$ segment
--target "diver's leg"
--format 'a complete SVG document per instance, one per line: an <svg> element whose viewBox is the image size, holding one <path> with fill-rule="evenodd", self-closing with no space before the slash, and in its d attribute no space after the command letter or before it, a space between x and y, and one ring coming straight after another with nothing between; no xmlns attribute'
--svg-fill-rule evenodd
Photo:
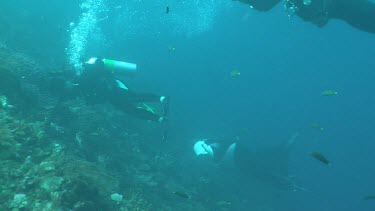
<svg viewBox="0 0 375 211"><path fill-rule="evenodd" d="M127 101L128 102L135 104L135 103L154 102L161 102L162 100L162 96L154 94L148 93L138 93L131 90L129 89L117 88L113 91L112 95L115 95L115 98L119 98Z"/></svg>
<svg viewBox="0 0 375 211"><path fill-rule="evenodd" d="M145 93L137 93L128 88L126 85L119 80L116 80L117 86L114 92L120 92L116 95L120 95L125 98L126 98L128 102L136 103L153 102L163 102L163 101L165 98L165 96L155 95L157 94Z"/></svg>
<svg viewBox="0 0 375 211"><path fill-rule="evenodd" d="M162 96L154 94L148 93L138 93L132 92L132 97L133 102L137 103L146 102L161 102L161 100Z"/></svg>
<svg viewBox="0 0 375 211"><path fill-rule="evenodd" d="M118 108L127 113L133 116L141 119L148 120L156 122L160 122L164 119L160 116L152 112L142 108L138 107L134 105L128 104L124 104L119 106L118 107Z"/></svg>
<svg viewBox="0 0 375 211"><path fill-rule="evenodd" d="M163 102L163 101L165 98L165 96L155 95L157 94L145 93L138 93L131 90L127 89L120 88L120 89L115 90L120 92L119 96L120 95L121 95L128 100L127 101L134 103L155 102Z"/></svg>
<svg viewBox="0 0 375 211"><path fill-rule="evenodd" d="M161 121L160 116L154 113L153 112L136 106L137 100L135 99L137 94L133 94L133 92L123 89L119 88L114 90L110 93L109 100L110 103L119 109L129 114L139 118L154 121Z"/></svg>
<svg viewBox="0 0 375 211"><path fill-rule="evenodd" d="M375 4L367 0L332 0L332 5L330 6L329 13L330 18L334 18L343 20L352 26L358 29L371 33L375 33Z"/></svg>
<svg viewBox="0 0 375 211"><path fill-rule="evenodd" d="M139 103L152 102L157 103L155 102L162 103L163 103L162 112L163 117L167 117L169 112L169 108L170 98L166 96L162 96L154 94L148 93L136 93L128 90L127 93L128 91L127 95L131 103Z"/></svg>

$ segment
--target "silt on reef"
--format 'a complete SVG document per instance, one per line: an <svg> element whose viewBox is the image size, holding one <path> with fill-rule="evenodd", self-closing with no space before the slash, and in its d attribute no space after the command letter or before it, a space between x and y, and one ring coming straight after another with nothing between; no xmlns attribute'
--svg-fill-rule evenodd
<svg viewBox="0 0 375 211"><path fill-rule="evenodd" d="M21 76L22 75L29 75L36 72L35 71L40 71L40 68L35 61L31 58L23 54L19 53L7 48L0 48L0 70L3 71L7 71L13 74Z"/></svg>
<svg viewBox="0 0 375 211"><path fill-rule="evenodd" d="M1 150L0 156L0 160L6 159L13 155L15 151L15 144L16 142L13 135L12 131L7 123L7 117L4 112L1 112L0 110L0 152Z"/></svg>
<svg viewBox="0 0 375 211"><path fill-rule="evenodd" d="M113 190L117 189L118 183L116 178L106 173L105 171L94 164L71 156L62 156L55 160L57 170L58 168L57 174L62 176L66 181L63 185L63 189L67 190L62 195L63 202L61 206L69 208L74 207L75 210L91 210L97 208L101 210L109 209L115 204L110 200L110 196Z"/></svg>
<svg viewBox="0 0 375 211"><path fill-rule="evenodd" d="M66 156L65 151L63 146L53 140L48 139L43 130L45 126L46 122L30 122L26 120L14 118L6 111L0 109L0 145L2 152L0 158L0 186L2 190L0 194L0 210L67 210L71 209L78 210L91 210L98 208L101 210L112 210L115 205L108 197L117 186L117 180L93 164L71 156Z"/></svg>

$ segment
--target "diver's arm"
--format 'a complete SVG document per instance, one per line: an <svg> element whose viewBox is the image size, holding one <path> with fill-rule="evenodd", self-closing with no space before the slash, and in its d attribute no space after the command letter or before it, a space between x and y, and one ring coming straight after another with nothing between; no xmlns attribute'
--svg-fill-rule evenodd
<svg viewBox="0 0 375 211"><path fill-rule="evenodd" d="M246 4L250 5L253 8L259 11L267 11L271 9L282 0L237 0L239 1Z"/></svg>
<svg viewBox="0 0 375 211"><path fill-rule="evenodd" d="M329 9L328 13L330 18L336 19L340 19L346 22L357 29L371 33L375 33L375 3L371 2L367 0L332 0L332 3Z"/></svg>

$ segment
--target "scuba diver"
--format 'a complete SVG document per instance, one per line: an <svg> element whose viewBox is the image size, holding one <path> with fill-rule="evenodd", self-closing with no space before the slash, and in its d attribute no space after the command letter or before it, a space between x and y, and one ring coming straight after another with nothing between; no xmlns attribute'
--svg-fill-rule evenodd
<svg viewBox="0 0 375 211"><path fill-rule="evenodd" d="M246 179L252 177L264 183L269 184L273 187L280 190L304 190L304 188L297 186L292 180L292 179L288 173L288 166L290 150L299 134L294 134L290 139L278 146L265 148L261 150L255 151L250 149L244 144L230 141L203 139L197 140L194 146L195 155L199 157L210 157L214 163L226 169L226 172L237 173Z"/></svg>
<svg viewBox="0 0 375 211"><path fill-rule="evenodd" d="M60 101L78 97L82 97L87 103L94 104L108 103L112 105L123 112L138 118L155 122L161 123L162 127L162 137L164 141L166 139L167 131L166 126L169 107L169 97L148 93L138 93L130 89L119 79L119 75L124 75L134 74L137 65L129 63L94 57L83 64L83 71L78 75L72 77L66 76L49 79L51 89L54 90L55 94L60 96ZM161 103L162 107L160 115L147 105L144 103ZM71 80L66 80L68 78Z"/></svg>
<svg viewBox="0 0 375 211"><path fill-rule="evenodd" d="M84 64L84 69L78 78L76 83L76 88L80 96L82 96L89 102L94 104L104 102L108 102L124 112L139 118L156 122L162 122L166 121L167 113L169 105L169 97L146 93L137 93L130 89L121 81L117 78L115 73L110 69L122 64L131 65L133 64L122 62L99 58L92 58ZM162 111L163 115L159 115L154 112L153 109L145 104L146 102L155 103L164 103Z"/></svg>
<svg viewBox="0 0 375 211"><path fill-rule="evenodd" d="M370 33L375 33L375 4L369 0L284 0L284 6L290 16L295 14L305 21L311 22L319 27L322 27L326 25L330 19L339 19L344 21L353 27ZM267 11L271 9L282 0L235 0L250 5L254 9L261 11Z"/></svg>

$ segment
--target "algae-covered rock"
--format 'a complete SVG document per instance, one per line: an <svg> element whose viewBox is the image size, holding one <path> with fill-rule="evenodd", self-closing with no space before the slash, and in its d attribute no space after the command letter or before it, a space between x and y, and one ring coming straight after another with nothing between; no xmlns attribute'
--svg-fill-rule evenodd
<svg viewBox="0 0 375 211"><path fill-rule="evenodd" d="M51 171L55 169L55 168L52 162L42 162L38 165L40 165L40 169L43 171Z"/></svg>
<svg viewBox="0 0 375 211"><path fill-rule="evenodd" d="M46 178L41 181L41 185L40 185L42 189L43 189L47 192L51 192L58 190L58 189L64 180L65 179L61 177L51 176Z"/></svg>
<svg viewBox="0 0 375 211"><path fill-rule="evenodd" d="M0 156L0 160L6 159L12 156L15 152L15 147L16 143L15 138L13 134L13 132L9 125L9 117L4 111L3 113L0 109L0 152L1 150Z"/></svg>
<svg viewBox="0 0 375 211"><path fill-rule="evenodd" d="M22 193L18 193L14 195L13 200L10 205L9 208L12 208L16 210L27 207L28 203L26 195Z"/></svg>
<svg viewBox="0 0 375 211"><path fill-rule="evenodd" d="M116 193L112 193L114 194L110 194L112 195L110 196L112 200L119 204L122 200L123 199L123 195Z"/></svg>

